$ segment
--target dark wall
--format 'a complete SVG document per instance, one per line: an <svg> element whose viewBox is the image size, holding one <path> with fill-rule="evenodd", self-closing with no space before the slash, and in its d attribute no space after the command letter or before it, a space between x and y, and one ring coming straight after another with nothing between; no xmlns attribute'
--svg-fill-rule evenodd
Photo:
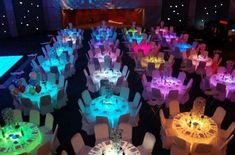
<svg viewBox="0 0 235 155"><path fill-rule="evenodd" d="M3 1L0 1L0 38L6 37L9 36L9 32L8 25L7 16L5 8Z"/></svg>

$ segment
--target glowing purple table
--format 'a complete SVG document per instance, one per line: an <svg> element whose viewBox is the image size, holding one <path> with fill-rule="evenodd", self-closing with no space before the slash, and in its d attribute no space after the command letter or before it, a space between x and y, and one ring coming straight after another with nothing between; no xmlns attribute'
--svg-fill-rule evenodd
<svg viewBox="0 0 235 155"><path fill-rule="evenodd" d="M101 63L104 63L105 56L109 56L112 60L112 62L116 62L117 58L117 57L116 53L110 52L104 51L106 52L100 53L102 52L96 52L95 56L94 57L99 59L97 60Z"/></svg>
<svg viewBox="0 0 235 155"><path fill-rule="evenodd" d="M226 85L226 97L228 97L229 92L234 91L235 91L235 77L230 74L217 73L217 74L212 75L210 79L210 84L212 87L216 87L217 83L221 83Z"/></svg>
<svg viewBox="0 0 235 155"><path fill-rule="evenodd" d="M155 88L160 89L160 90L164 97L164 99L166 99L168 95L171 90L178 90L180 95L184 93L184 88L183 90L184 85L183 85L182 81L178 80L177 78L171 77L162 77L164 78L158 77L154 77L151 82L151 88Z"/></svg>

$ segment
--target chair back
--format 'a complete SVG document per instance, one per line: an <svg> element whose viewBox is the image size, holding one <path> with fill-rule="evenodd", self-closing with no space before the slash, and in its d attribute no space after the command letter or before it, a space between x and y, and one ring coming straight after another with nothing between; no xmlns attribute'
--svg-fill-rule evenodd
<svg viewBox="0 0 235 155"><path fill-rule="evenodd" d="M162 99L162 95L160 89L156 88L152 88L152 98L157 100L158 99Z"/></svg>
<svg viewBox="0 0 235 155"><path fill-rule="evenodd" d="M45 123L45 127L46 127L50 130L52 131L53 127L54 119L53 115L49 113L46 114Z"/></svg>
<svg viewBox="0 0 235 155"><path fill-rule="evenodd" d="M82 137L80 133L76 133L71 139L71 143L74 151L75 153L76 154L77 154L82 150L85 145L85 144Z"/></svg>
<svg viewBox="0 0 235 155"><path fill-rule="evenodd" d="M122 77L119 77L117 81L116 86L121 86L123 82L124 78L124 76L120 76Z"/></svg>
<svg viewBox="0 0 235 155"><path fill-rule="evenodd" d="M163 52L159 52L158 55L159 58L164 59L164 53Z"/></svg>
<svg viewBox="0 0 235 155"><path fill-rule="evenodd" d="M156 78L160 77L160 71L156 69L155 68L152 72L152 78Z"/></svg>
<svg viewBox="0 0 235 155"><path fill-rule="evenodd" d="M120 93L120 97L122 97L126 100L128 101L130 89L127 87L121 87Z"/></svg>
<svg viewBox="0 0 235 155"><path fill-rule="evenodd" d="M49 72L48 74L47 72L47 81L54 84L56 83L56 74L54 73Z"/></svg>
<svg viewBox="0 0 235 155"><path fill-rule="evenodd" d="M50 142L45 142L47 143L42 144L37 151L37 155L52 155L51 151L51 147Z"/></svg>
<svg viewBox="0 0 235 155"><path fill-rule="evenodd" d="M97 70L101 68L101 63L100 65L99 61L97 57L94 57L93 60L94 66L96 71ZM90 71L90 73L91 73L91 72Z"/></svg>
<svg viewBox="0 0 235 155"><path fill-rule="evenodd" d="M150 153L152 153L152 151L156 141L156 139L154 135L148 132L146 132L144 138L142 145L145 150Z"/></svg>
<svg viewBox="0 0 235 155"><path fill-rule="evenodd" d="M131 142L132 136L132 128L131 124L127 123L120 123L118 127L118 128L122 130L122 139L125 140L130 140Z"/></svg>
<svg viewBox="0 0 235 155"><path fill-rule="evenodd" d="M208 144L194 143L192 149L192 154L195 153L201 154L205 154L206 155L211 153L213 145L212 147L212 144Z"/></svg>
<svg viewBox="0 0 235 155"><path fill-rule="evenodd" d="M219 106L220 107L217 107L212 117L212 118L216 123L218 126L219 128L226 114L226 112L223 108Z"/></svg>
<svg viewBox="0 0 235 155"><path fill-rule="evenodd" d="M63 100L65 96L65 92L63 88L59 90L57 94L57 101L62 100Z"/></svg>
<svg viewBox="0 0 235 155"><path fill-rule="evenodd" d="M204 114L204 112L206 104L206 99L201 97L197 97L194 101L193 104L193 108L192 106L191 112L198 114Z"/></svg>
<svg viewBox="0 0 235 155"><path fill-rule="evenodd" d="M186 78L186 76L185 72L180 72L178 76L178 80L180 80L183 84Z"/></svg>
<svg viewBox="0 0 235 155"><path fill-rule="evenodd" d="M35 110L30 110L29 117L29 122L30 122L39 126L40 126L40 115L39 111Z"/></svg>
<svg viewBox="0 0 235 155"><path fill-rule="evenodd" d="M78 104L81 111L81 112L85 113L85 107L83 101L80 99L78 99Z"/></svg>
<svg viewBox="0 0 235 155"><path fill-rule="evenodd" d="M82 98L86 106L89 106L92 100L92 99L88 90L84 90L82 93Z"/></svg>
<svg viewBox="0 0 235 155"><path fill-rule="evenodd" d="M220 147L219 149L222 150L224 147L225 149L225 145L226 147L228 143L233 139L234 135L231 135Z"/></svg>
<svg viewBox="0 0 235 155"><path fill-rule="evenodd" d="M105 123L105 124L109 125L109 122L107 117L101 116L96 116L96 124L101 124Z"/></svg>
<svg viewBox="0 0 235 155"><path fill-rule="evenodd" d="M217 83L216 88L217 91L223 93L227 92L226 91L226 85L221 83Z"/></svg>
<svg viewBox="0 0 235 155"><path fill-rule="evenodd" d="M172 118L173 117L177 114L181 112L180 111L179 101L175 100L171 100L173 101L170 101L169 106L169 114Z"/></svg>
<svg viewBox="0 0 235 155"><path fill-rule="evenodd" d="M137 108L139 103L141 99L141 96L139 92L136 92L134 97L133 102L134 106Z"/></svg>
<svg viewBox="0 0 235 155"><path fill-rule="evenodd" d="M116 71L120 71L121 67L121 63L118 62L114 62L114 68Z"/></svg>
<svg viewBox="0 0 235 155"><path fill-rule="evenodd" d="M122 76L126 76L128 69L128 68L125 64L122 70Z"/></svg>
<svg viewBox="0 0 235 155"><path fill-rule="evenodd" d="M226 139L230 138L228 137L231 136L231 135L235 129L235 122L232 122L225 132L225 137L224 135L225 139Z"/></svg>
<svg viewBox="0 0 235 155"><path fill-rule="evenodd" d="M109 137L109 128L107 124L105 123L101 124L96 124L94 128L95 134L96 141L97 140L108 139Z"/></svg>
<svg viewBox="0 0 235 155"><path fill-rule="evenodd" d="M95 67L94 64L89 64L88 67L90 75L95 71Z"/></svg>
<svg viewBox="0 0 235 155"><path fill-rule="evenodd" d="M119 124L122 123L128 123L129 122L130 114L131 113L126 113L128 114L121 115L119 119Z"/></svg>
<svg viewBox="0 0 235 155"><path fill-rule="evenodd" d="M170 90L168 95L167 99L171 101L172 100L178 100L179 92L178 90Z"/></svg>
<svg viewBox="0 0 235 155"><path fill-rule="evenodd" d="M58 86L60 88L64 88L65 79L64 75L61 74L59 77Z"/></svg>
<svg viewBox="0 0 235 155"><path fill-rule="evenodd" d="M174 137L173 140L173 145L174 145L178 148L182 150L188 150L189 148L189 144L184 140L178 137Z"/></svg>
<svg viewBox="0 0 235 155"><path fill-rule="evenodd" d="M21 110L17 109L15 109L14 108L13 113L14 122L23 122L23 119ZM5 121L5 123L6 123L6 122Z"/></svg>
<svg viewBox="0 0 235 155"><path fill-rule="evenodd" d="M25 108L29 109L33 109L34 108L34 104L32 102L29 98L21 98L20 101L21 99L21 103Z"/></svg>
<svg viewBox="0 0 235 155"><path fill-rule="evenodd" d="M155 70L155 64L153 63L148 63L147 68L148 71L151 72L154 70Z"/></svg>
<svg viewBox="0 0 235 155"><path fill-rule="evenodd" d="M47 106L51 104L52 104L51 101L51 96L49 95L44 95L46 96L41 96L40 99L40 105L43 106Z"/></svg>
<svg viewBox="0 0 235 155"><path fill-rule="evenodd" d="M162 127L165 128L166 128L166 121L167 121L165 117L164 113L162 109L160 109L159 112L160 119Z"/></svg>

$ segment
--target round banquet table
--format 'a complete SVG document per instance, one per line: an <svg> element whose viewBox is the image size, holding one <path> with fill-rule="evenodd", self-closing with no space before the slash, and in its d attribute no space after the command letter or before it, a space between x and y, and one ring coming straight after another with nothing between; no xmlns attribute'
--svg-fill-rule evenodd
<svg viewBox="0 0 235 155"><path fill-rule="evenodd" d="M210 78L210 84L212 87L216 87L217 83L221 83L226 85L226 97L228 97L228 94L233 91L235 91L235 77L230 74L218 73L213 75Z"/></svg>
<svg viewBox="0 0 235 155"><path fill-rule="evenodd" d="M36 148L42 143L43 139L43 135L40 131L38 127L34 124L26 122L20 122L16 124L18 125L7 125L1 128L0 141L0 154L3 155L16 155L21 154L26 152L29 153L35 151Z"/></svg>
<svg viewBox="0 0 235 155"><path fill-rule="evenodd" d="M98 70L94 71L92 75L91 76L92 79L95 84L100 86L100 81L103 80L109 80L109 82L114 83L112 84L116 85L118 78L122 76L121 72L116 70L108 69L101 69L103 70Z"/></svg>
<svg viewBox="0 0 235 155"><path fill-rule="evenodd" d="M188 112L184 112L178 114L173 118L172 127L177 137L181 138L188 142L192 145L194 143L214 144L217 142L218 128L216 123L210 118L206 116Z"/></svg>
<svg viewBox="0 0 235 155"><path fill-rule="evenodd" d="M141 65L144 69L145 68L148 66L148 63L154 63L155 64L155 68L159 68L161 64L165 63L165 60L159 57L151 56L147 57L143 57L141 60Z"/></svg>
<svg viewBox="0 0 235 155"><path fill-rule="evenodd" d="M177 43L179 44L175 44L177 45L175 46L179 48L181 53L183 53L187 51L187 49L192 48L192 46L190 44L186 43Z"/></svg>
<svg viewBox="0 0 235 155"><path fill-rule="evenodd" d="M197 67L198 66L200 61L201 61L205 62L207 67L208 67L212 65L212 59L209 57L204 57L201 55L194 55L190 56L190 57L192 61L193 65Z"/></svg>
<svg viewBox="0 0 235 155"><path fill-rule="evenodd" d="M135 53L137 54L139 49L143 50L144 53L143 53L145 56L149 54L148 53L151 51L152 47L153 49L152 44L137 44L139 45L135 45L133 48Z"/></svg>
<svg viewBox="0 0 235 155"><path fill-rule="evenodd" d="M166 34L168 35L163 35L163 36L169 44L170 41L171 43L171 39L176 39L177 41L178 37L176 35Z"/></svg>
<svg viewBox="0 0 235 155"><path fill-rule="evenodd" d="M112 127L116 127L117 124L119 120L119 117L122 115L129 113L130 109L129 111L128 101L127 101L123 98L119 96L113 95L106 95L93 99L90 105L88 111L91 113L88 116L90 120L94 120L95 122L96 116L103 116L108 118L109 122L109 123Z"/></svg>
<svg viewBox="0 0 235 155"><path fill-rule="evenodd" d="M49 59L48 59L41 64L42 68L46 71L44 72L50 72L50 67L56 66L61 74L65 69L65 67L68 62L65 60L60 60L55 58L51 58Z"/></svg>
<svg viewBox="0 0 235 155"><path fill-rule="evenodd" d="M102 155L102 151L104 154L105 155L122 155L122 153L117 154L112 148L112 142L110 139L109 141L105 141L98 144L89 151L88 155ZM124 151L125 155L140 155L140 153L137 147L136 147L132 144L125 141L122 141L121 143L122 151Z"/></svg>
<svg viewBox="0 0 235 155"><path fill-rule="evenodd" d="M182 82L183 81L178 80L177 78L171 77L162 77L164 78L158 77L154 77L151 82L151 87L154 88L160 89L160 90L164 97L164 99L166 99L168 95L170 90L178 90L179 92L179 94L183 94L184 89L182 89L184 86Z"/></svg>
<svg viewBox="0 0 235 155"><path fill-rule="evenodd" d="M48 82L49 81L43 82L41 81L40 83L41 89L42 90L38 93L36 92L33 94L30 93L30 89L34 86L28 85L27 86L24 92L19 94L19 98L27 98L31 100L34 105L38 108L40 108L40 97L47 95L50 95L51 97L53 106L55 106L57 102L57 94L59 90L58 86L56 84Z"/></svg>
<svg viewBox="0 0 235 155"><path fill-rule="evenodd" d="M97 58L99 59L97 60L101 63L104 63L104 60L105 56L109 56L112 60L112 62L116 62L117 58L117 57L116 53L110 52L104 52L103 54L100 52L96 52L94 57Z"/></svg>
<svg viewBox="0 0 235 155"><path fill-rule="evenodd" d="M137 31L135 28L131 28L126 31L126 35L129 35L127 34L132 33L132 36L136 35L134 34L138 32Z"/></svg>
<svg viewBox="0 0 235 155"><path fill-rule="evenodd" d="M56 47L56 49L55 49L58 56L60 57L63 53L65 51L69 54L67 55L72 55L73 53L73 49L71 47L63 46L58 46L60 47Z"/></svg>

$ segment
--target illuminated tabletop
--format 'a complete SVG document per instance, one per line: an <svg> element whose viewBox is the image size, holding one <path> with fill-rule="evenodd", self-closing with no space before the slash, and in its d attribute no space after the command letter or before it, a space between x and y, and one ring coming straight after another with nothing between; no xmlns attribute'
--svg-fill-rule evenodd
<svg viewBox="0 0 235 155"><path fill-rule="evenodd" d="M42 134L37 126L31 123L25 122L21 122L16 125L8 125L1 128L0 139L0 154L3 155L16 155L27 152L28 153L32 152L33 151L42 143L43 139L43 134Z"/></svg>
<svg viewBox="0 0 235 155"><path fill-rule="evenodd" d="M97 30L92 32L93 35L96 39L97 40L99 41L103 39L102 38L105 40L109 40L110 37L113 37L116 32L115 32L109 28L101 28L97 29Z"/></svg>
<svg viewBox="0 0 235 155"><path fill-rule="evenodd" d="M153 77L152 81L151 82L151 87L154 88L160 89L161 93L163 94L165 99L166 99L168 95L170 90L178 90L180 95L184 93L183 90L184 85L183 85L182 81L178 80L177 78L171 77L162 77L164 78L158 77Z"/></svg>
<svg viewBox="0 0 235 155"><path fill-rule="evenodd" d="M25 91L24 92L19 94L19 97L23 98L27 98L31 100L35 106L39 108L40 106L40 97L47 95L50 95L52 100L52 104L55 105L56 105L57 98L57 94L59 90L58 86L55 84L51 83L47 81L48 82L40 82L41 90L39 93L35 92L35 87L30 85L27 86Z"/></svg>
<svg viewBox="0 0 235 155"><path fill-rule="evenodd" d="M192 47L190 44L186 43L179 43L175 46L179 48L181 53L182 53L186 52L189 48L193 48Z"/></svg>
<svg viewBox="0 0 235 155"><path fill-rule="evenodd" d="M100 81L103 80L109 80L109 82L114 83L112 84L116 85L118 78L122 76L121 72L119 71L114 70L110 69L100 69L102 70L97 70L92 73L91 77L94 83L100 86Z"/></svg>
<svg viewBox="0 0 235 155"><path fill-rule="evenodd" d="M128 100L127 102L124 98L114 95L106 95L93 99L89 107L88 106L88 111L91 113L87 116L90 117L90 120L94 120L95 122L96 116L103 116L108 118L109 122L109 123L112 127L116 127L117 124L121 115L126 114L130 112L128 104Z"/></svg>
<svg viewBox="0 0 235 155"><path fill-rule="evenodd" d="M172 127L178 137L183 139L191 144L191 147L193 143L202 143L207 144L216 143L217 139L218 129L217 124L210 118L204 115L200 115L188 112L182 112L184 113L180 113L175 116L172 123Z"/></svg>
<svg viewBox="0 0 235 155"><path fill-rule="evenodd" d="M110 139L109 141L105 141L98 144L89 151L88 155L102 155L103 152L104 154L105 155L123 155L123 151L125 154L126 155L140 155L140 153L137 147L136 147L132 144L125 141L123 141L121 142L121 146L122 150L118 153L113 149L112 141Z"/></svg>
<svg viewBox="0 0 235 155"><path fill-rule="evenodd" d="M1 67L0 72L0 77L1 77L10 69L24 56L19 55L17 56L0 56L0 69Z"/></svg>
<svg viewBox="0 0 235 155"><path fill-rule="evenodd" d="M58 56L61 56L65 50L68 54L68 55L72 55L73 53L73 48L65 46L58 46L60 47L55 47L55 50Z"/></svg>
<svg viewBox="0 0 235 155"><path fill-rule="evenodd" d="M138 32L137 31L135 28L131 28L126 31L126 35L130 34L131 32L132 36L136 35L134 34Z"/></svg>
<svg viewBox="0 0 235 155"><path fill-rule="evenodd" d="M226 85L226 97L228 97L229 92L235 91L235 77L232 75L230 74L219 73L212 75L210 78L210 84L212 87L216 87L217 83L221 83Z"/></svg>
<svg viewBox="0 0 235 155"><path fill-rule="evenodd" d="M95 49L96 48L100 48L100 46L104 46L104 48L114 46L114 42L112 41L107 41L99 42L101 41L97 42L94 44Z"/></svg>
<svg viewBox="0 0 235 155"><path fill-rule="evenodd" d="M201 61L205 62L207 67L211 66L212 64L212 59L211 58L207 56L208 57L204 57L201 55L192 55L189 57L192 61L193 65L197 67L198 66L200 61Z"/></svg>
<svg viewBox="0 0 235 155"><path fill-rule="evenodd" d="M56 66L61 74L65 69L65 67L68 62L65 60L63 60L55 58L49 58L51 59L46 59L46 61L45 61L41 64L42 68L46 71L44 72L50 72L50 67Z"/></svg>
<svg viewBox="0 0 235 155"><path fill-rule="evenodd" d="M117 58L117 57L116 53L112 52L108 51L110 52L107 51L102 52L104 53L98 52L96 52L94 57L99 59L97 60L101 63L103 63L105 58L105 56L109 56L112 60L112 62L116 62Z"/></svg>
<svg viewBox="0 0 235 155"><path fill-rule="evenodd" d="M169 44L169 41L170 43L172 39L176 39L177 41L178 37L176 35L168 34L164 35L163 36Z"/></svg>
<svg viewBox="0 0 235 155"><path fill-rule="evenodd" d="M136 29L132 29L134 28L127 30L126 33L127 38L130 43L134 42L132 41L135 40L137 41L137 45L138 44L142 41L143 37L143 35L142 34L138 34Z"/></svg>
<svg viewBox="0 0 235 155"><path fill-rule="evenodd" d="M152 44L148 43L149 44L139 44L134 46L133 48L135 53L137 54L139 49L144 51L143 52L143 53L145 56L148 55L148 54L151 50L153 48Z"/></svg>
<svg viewBox="0 0 235 155"><path fill-rule="evenodd" d="M159 57L151 56L146 56L148 57L143 57L141 60L141 66L145 68L148 66L148 63L154 63L155 64L155 68L159 68L160 65L166 62L165 61L165 60Z"/></svg>

